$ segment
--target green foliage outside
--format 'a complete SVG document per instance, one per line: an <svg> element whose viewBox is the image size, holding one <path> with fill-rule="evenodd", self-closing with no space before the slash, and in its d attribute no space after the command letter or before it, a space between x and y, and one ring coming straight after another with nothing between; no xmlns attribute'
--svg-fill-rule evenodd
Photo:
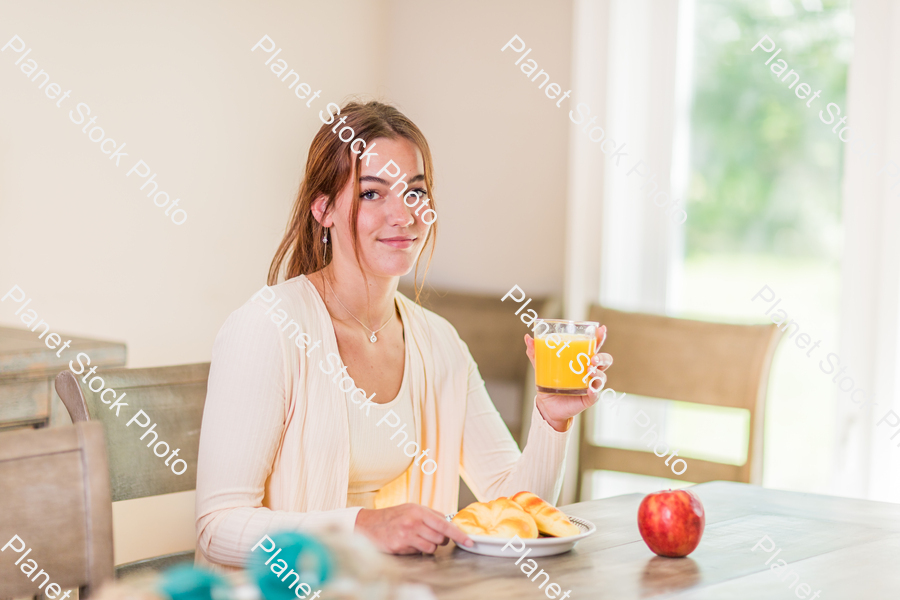
<svg viewBox="0 0 900 600"><path fill-rule="evenodd" d="M696 0L694 103L692 113L691 179L685 249L688 257L706 254L775 254L783 256L817 257L836 262L841 254L840 222L842 142L818 116L830 101L839 104L842 116L848 113L845 98L847 69L852 49L852 19L848 0L822 1L822 11L806 10L818 0L793 1L729 0ZM814 91L823 90L810 108L769 69L779 59L784 59L801 77ZM766 34L783 50L767 67L764 63L773 53L750 49Z"/></svg>

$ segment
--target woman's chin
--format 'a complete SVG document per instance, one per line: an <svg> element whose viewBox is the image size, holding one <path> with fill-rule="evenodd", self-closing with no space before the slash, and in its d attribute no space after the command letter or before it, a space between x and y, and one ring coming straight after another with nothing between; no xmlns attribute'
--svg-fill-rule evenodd
<svg viewBox="0 0 900 600"><path fill-rule="evenodd" d="M377 256L376 260L369 262L372 272L380 276L391 277L402 277L412 272L415 266L418 253L398 253L400 252Z"/></svg>
<svg viewBox="0 0 900 600"><path fill-rule="evenodd" d="M379 276L386 277L402 277L412 272L415 266L415 260L410 261L406 260L383 260L371 265L371 272Z"/></svg>

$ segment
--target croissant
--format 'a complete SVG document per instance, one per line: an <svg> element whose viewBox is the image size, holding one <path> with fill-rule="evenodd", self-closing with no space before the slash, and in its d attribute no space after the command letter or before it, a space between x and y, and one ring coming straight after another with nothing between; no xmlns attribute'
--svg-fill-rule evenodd
<svg viewBox="0 0 900 600"><path fill-rule="evenodd" d="M475 502L458 512L451 521L467 534L506 538L517 536L521 539L533 539L538 537L538 529L533 517L526 512L521 506L507 498L500 498L486 503Z"/></svg>
<svg viewBox="0 0 900 600"><path fill-rule="evenodd" d="M583 532L568 519L564 513L531 492L523 491L512 496L512 500L519 505L535 519L539 532L550 536L559 537L578 535Z"/></svg>

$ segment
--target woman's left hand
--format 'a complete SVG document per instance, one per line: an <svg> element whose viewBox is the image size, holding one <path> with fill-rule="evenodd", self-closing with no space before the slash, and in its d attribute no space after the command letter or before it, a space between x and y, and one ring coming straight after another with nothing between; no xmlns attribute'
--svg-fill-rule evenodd
<svg viewBox="0 0 900 600"><path fill-rule="evenodd" d="M599 378L601 385L595 389L590 387L587 394L578 396L545 394L538 392L535 400L537 408L547 423L556 430L561 432L566 431L570 428L572 418L597 402L600 394L606 383L606 376L604 372L613 362L612 355L599 351L606 338L606 329L605 325L598 328L595 333L597 340L596 350L591 360L591 366L586 374L588 383L592 378ZM526 333L525 338L527 356L535 368L534 339Z"/></svg>

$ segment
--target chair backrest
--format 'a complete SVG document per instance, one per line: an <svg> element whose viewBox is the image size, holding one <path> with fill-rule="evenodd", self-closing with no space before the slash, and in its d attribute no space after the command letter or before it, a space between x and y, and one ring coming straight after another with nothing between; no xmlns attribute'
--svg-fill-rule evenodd
<svg viewBox="0 0 900 600"><path fill-rule="evenodd" d="M64 408L52 392L53 379L60 370L66 368L71 358L81 352L89 354L91 366L96 365L102 370L123 366L126 360L126 348L124 344L57 334L72 347L63 354L57 347L50 348L51 342L42 321L36 327L37 331L0 326L0 431L26 427L32 428L70 424Z"/></svg>
<svg viewBox="0 0 900 600"><path fill-rule="evenodd" d="M603 350L613 356L614 363L607 373L607 387L619 392L707 405L745 409L749 411L750 427L746 462L739 466L695 459L690 459L691 474L686 479L698 483L716 480L761 483L762 470L763 430L768 376L772 360L781 332L775 325L741 325L707 322L615 310L595 305L590 308L589 319L607 325L608 335ZM588 471L600 469L672 478L670 467L653 453L592 445L589 416L582 421L579 479L583 479Z"/></svg>
<svg viewBox="0 0 900 600"><path fill-rule="evenodd" d="M531 402L535 392L535 376L525 352L523 338L528 329L514 312L522 305L501 301L502 295L486 295L426 289L419 299L421 305L446 319L452 324L468 347L497 409L520 448L524 446L530 422ZM559 302L553 299L535 298L527 305L543 318L556 318L560 309ZM465 506L477 500L462 480L460 485L459 506ZM411 286L401 285L399 290L412 300L416 299L415 291Z"/></svg>
<svg viewBox="0 0 900 600"><path fill-rule="evenodd" d="M500 302L501 295L485 295L428 289L421 294L420 304L449 321L466 343L484 379L513 380L518 381L525 377L530 363L525 355L522 337L530 331L514 313L520 305L510 302ZM536 298L528 305L528 309L534 309L541 318L555 318L559 312L559 302L551 298ZM402 285L399 290L415 301L415 292L410 286Z"/></svg>
<svg viewBox="0 0 900 600"><path fill-rule="evenodd" d="M501 295L485 295L427 289L420 298L421 305L446 319L455 327L461 338L467 345L478 366L483 379L489 384L495 382L515 385L519 390L516 399L517 406L508 408L504 407L500 398L493 398L501 413L515 416L506 422L519 445L528 424L522 421L530 415L530 403L534 395L534 374L525 352L523 337L530 330L515 312L522 305L509 302L501 302ZM528 305L528 309L532 309L542 318L557 318L560 312L560 302L553 298L534 298ZM416 292L410 286L401 285L399 290L414 301Z"/></svg>
<svg viewBox="0 0 900 600"><path fill-rule="evenodd" d="M86 597L105 581L113 578L112 515L106 451L102 425L94 423L78 423L72 426L33 430L17 430L0 434L0 547L5 548L0 555L0 598L14 598L50 592L58 597L60 590L80 588L80 597Z"/></svg>
<svg viewBox="0 0 900 600"><path fill-rule="evenodd" d="M102 372L104 387L99 391L92 390L71 372L63 371L56 377L56 388L74 422L89 420L102 422L106 433L112 494L112 501L125 500L192 490L196 489L196 465L203 408L206 396L209 362L177 366L137 369L110 369ZM119 408L120 416L116 416L113 397L122 398L124 393L123 401L129 406ZM145 412L130 425L126 425L140 410ZM107 388L115 391L102 398ZM170 456L177 449L177 456Z"/></svg>

